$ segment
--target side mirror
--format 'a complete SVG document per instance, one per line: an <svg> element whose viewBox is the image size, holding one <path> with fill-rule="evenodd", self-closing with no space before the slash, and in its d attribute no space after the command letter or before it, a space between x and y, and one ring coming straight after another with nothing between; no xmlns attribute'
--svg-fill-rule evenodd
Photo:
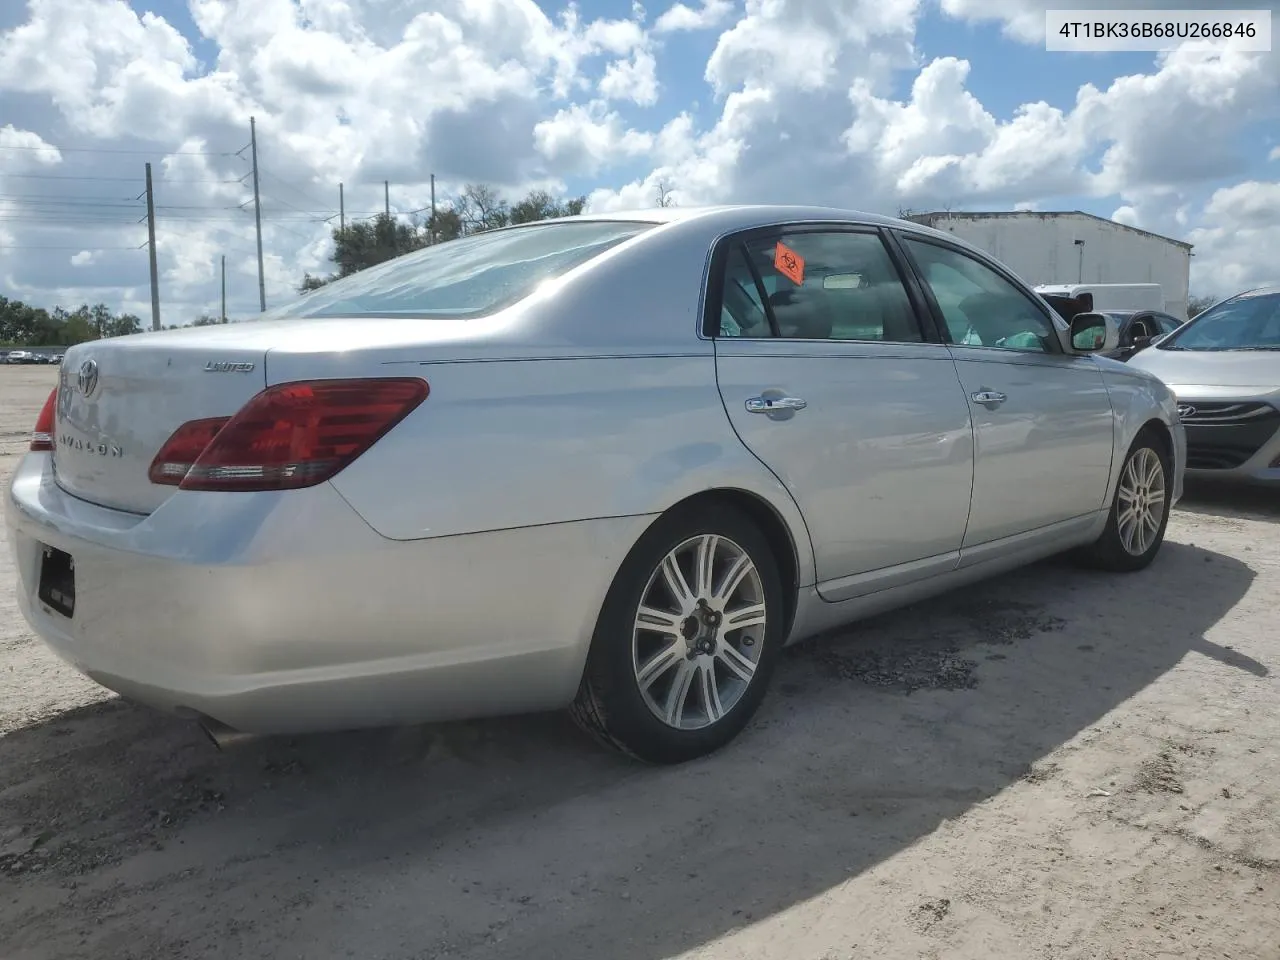
<svg viewBox="0 0 1280 960"><path fill-rule="evenodd" d="M1120 342L1119 329L1115 321L1101 313L1082 313L1076 315L1070 322L1069 338L1071 351L1078 353L1110 352L1118 348Z"/></svg>
<svg viewBox="0 0 1280 960"><path fill-rule="evenodd" d="M1139 351L1149 346L1153 339L1151 336L1134 336L1131 346L1135 351Z"/></svg>

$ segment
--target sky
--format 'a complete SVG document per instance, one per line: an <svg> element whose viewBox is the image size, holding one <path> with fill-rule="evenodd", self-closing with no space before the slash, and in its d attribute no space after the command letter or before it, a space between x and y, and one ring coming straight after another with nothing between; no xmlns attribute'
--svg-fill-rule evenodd
<svg viewBox="0 0 1280 960"><path fill-rule="evenodd" d="M291 300L304 273L326 273L342 183L348 219L382 209L387 180L392 211L408 216L429 206L432 173L442 203L471 181L492 184L513 200L535 188L589 197L588 211L653 206L661 183L681 207L726 202L814 203L891 214L904 210L1082 210L1193 243L1192 295L1221 297L1280 275L1280 54L1188 46L1166 53L1064 53L1045 50L1044 9L1107 6L1094 0L686 0L582 0L569 4L529 0L3 0L0 4L0 294L48 308L98 302L151 319L143 165L152 163L162 323L184 323L219 311L221 260L225 255L227 311L234 319L259 310L250 154L250 116L256 122L267 305ZM1204 9L1212 0L1125 0L1124 6ZM1248 6L1278 8L1280 0L1251 0Z"/></svg>

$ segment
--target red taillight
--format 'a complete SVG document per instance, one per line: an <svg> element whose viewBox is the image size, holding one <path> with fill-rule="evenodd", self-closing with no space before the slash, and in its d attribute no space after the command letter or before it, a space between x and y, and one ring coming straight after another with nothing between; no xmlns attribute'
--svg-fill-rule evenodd
<svg viewBox="0 0 1280 960"><path fill-rule="evenodd" d="M30 450L34 452L46 452L53 451L55 447L54 423L57 394L58 390L54 388L45 402L38 416L34 427L30 444Z"/></svg>
<svg viewBox="0 0 1280 960"><path fill-rule="evenodd" d="M154 483L178 484L182 490L283 490L310 486L326 481L358 457L424 400L430 392L426 381L416 378L295 382L270 387L257 395L229 420L196 420L180 426L153 460L149 475Z"/></svg>
<svg viewBox="0 0 1280 960"><path fill-rule="evenodd" d="M179 485L220 430L231 420L230 416L191 421L184 424L169 438L150 466L149 477L152 483L160 484Z"/></svg>

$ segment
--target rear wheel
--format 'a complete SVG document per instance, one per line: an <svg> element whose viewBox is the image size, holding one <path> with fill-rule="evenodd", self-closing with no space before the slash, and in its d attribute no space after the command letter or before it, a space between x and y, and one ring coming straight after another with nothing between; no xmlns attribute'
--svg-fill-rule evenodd
<svg viewBox="0 0 1280 960"><path fill-rule="evenodd" d="M1135 571L1147 567L1157 554L1163 541L1171 509L1170 494L1171 458L1154 430L1146 429L1139 434L1125 460L1106 527L1097 541L1082 552L1081 559L1091 566L1112 571Z"/></svg>
<svg viewBox="0 0 1280 960"><path fill-rule="evenodd" d="M572 712L576 722L604 742L649 763L679 763L711 752L732 740L748 722L762 700L783 639L784 602L778 566L765 537L747 517L726 505L713 505L675 511L659 519L638 542L620 568L600 613L581 685Z"/></svg>

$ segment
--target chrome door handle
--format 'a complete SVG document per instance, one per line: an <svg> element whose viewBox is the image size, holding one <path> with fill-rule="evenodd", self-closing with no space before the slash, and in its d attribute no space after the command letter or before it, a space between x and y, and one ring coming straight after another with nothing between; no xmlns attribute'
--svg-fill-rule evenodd
<svg viewBox="0 0 1280 960"><path fill-rule="evenodd" d="M1004 402L1008 399L1005 394L995 391L981 391L971 394L971 399L976 403L984 405L989 404L999 404Z"/></svg>
<svg viewBox="0 0 1280 960"><path fill-rule="evenodd" d="M800 398L783 396L775 398L757 397L748 398L745 402L745 409L750 413L758 413L767 414L773 412L792 410L797 411L807 408L807 401Z"/></svg>

